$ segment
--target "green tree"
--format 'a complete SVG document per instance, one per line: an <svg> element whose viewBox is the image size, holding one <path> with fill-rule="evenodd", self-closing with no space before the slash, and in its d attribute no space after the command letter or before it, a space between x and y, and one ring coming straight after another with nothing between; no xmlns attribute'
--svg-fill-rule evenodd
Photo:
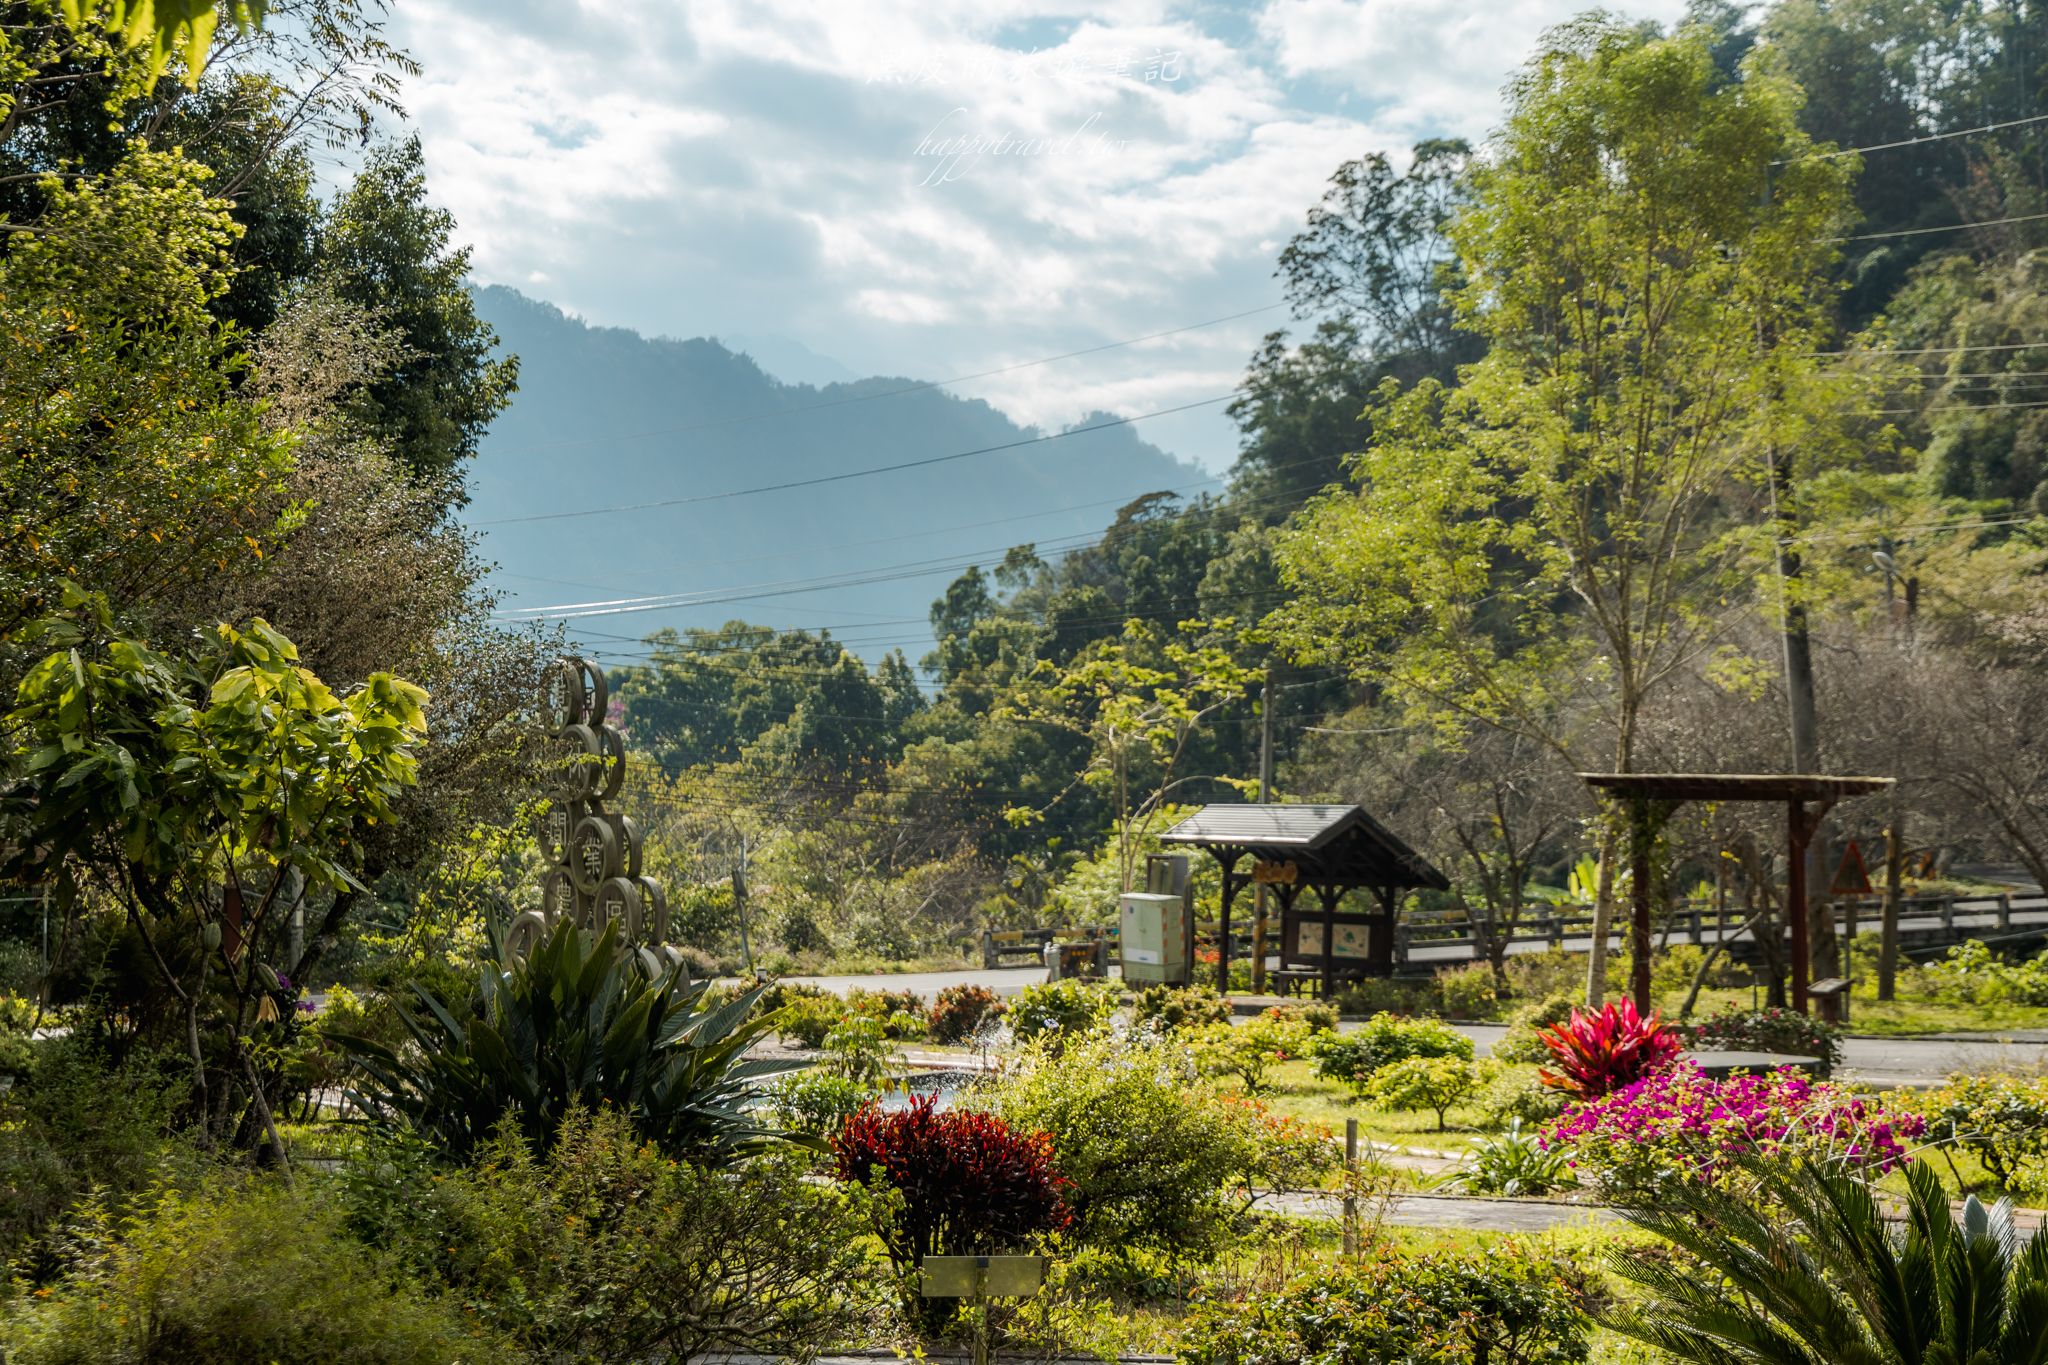
<svg viewBox="0 0 2048 1365"><path fill-rule="evenodd" d="M329 889L353 885L365 829L390 816L397 796L414 781L427 697L419 688L382 673L342 699L298 663L295 646L259 620L240 631L224 624L189 657L165 653L118 633L106 601L71 588L64 595L65 613L33 626L27 638L54 649L27 672L8 717L10 785L0 800L9 877L54 886L58 904L74 910L94 899L118 906L180 1007L206 1134L214 1138L223 1083L239 1087L282 1157L250 1039L255 1029L278 1020L277 1000L292 998L276 964L275 938L293 876ZM202 1024L218 1036L211 1063L202 1039Z"/></svg>
<svg viewBox="0 0 2048 1365"><path fill-rule="evenodd" d="M1142 621L1132 620L1120 640L1095 647L1063 669L1042 660L1027 686L1014 691L1002 711L1008 718L1063 728L1087 740L1093 753L1079 780L1102 790L1114 812L1122 890L1130 890L1140 828L1185 782L1205 779L1230 781L1218 774L1177 775L1178 765L1203 721L1221 706L1244 697L1254 675L1218 646L1175 641ZM1040 812L1014 806L1009 815L1019 823L1030 823Z"/></svg>
<svg viewBox="0 0 2048 1365"><path fill-rule="evenodd" d="M1829 238L1846 213L1847 159L1805 157L1794 88L1758 63L1732 85L1719 81L1709 34L1693 28L1663 39L1601 19L1558 29L1514 83L1498 151L1474 171L1473 203L1450 226L1464 280L1453 300L1461 322L1490 344L1454 391L1428 380L1404 391L1389 383L1374 414L1375 440L1352 464L1360 489L1319 498L1278 541L1283 575L1299 596L1278 614L1282 630L1304 655L1349 663L1422 712L1472 717L1534 734L1579 766L1634 770L1645 707L1674 673L1702 658L1757 568L1741 530L1762 516L1772 442L1824 444L1827 388L1814 355L1827 326ZM1588 690L1601 709L1598 727L1561 729L1571 690Z"/></svg>
<svg viewBox="0 0 2048 1365"><path fill-rule="evenodd" d="M357 400L363 425L388 442L400 463L420 477L430 478L457 467L472 455L489 421L508 404L516 386L517 358L494 356L497 334L477 316L466 287L470 250L451 246L454 218L427 203L423 161L417 137L375 148L353 184L341 194L319 236L317 271L339 297L369 310L398 334L405 351L398 364L367 387Z"/></svg>

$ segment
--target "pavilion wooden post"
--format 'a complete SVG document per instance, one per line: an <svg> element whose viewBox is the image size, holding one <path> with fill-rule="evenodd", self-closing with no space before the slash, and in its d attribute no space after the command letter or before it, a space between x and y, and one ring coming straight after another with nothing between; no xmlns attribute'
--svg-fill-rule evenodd
<svg viewBox="0 0 2048 1365"><path fill-rule="evenodd" d="M1234 868L1244 855L1243 850L1217 847L1211 849L1222 870L1222 889L1219 928L1218 994L1228 995L1229 990L1231 913L1234 896L1243 883L1234 874ZM1194 960L1190 955L1188 966L1190 982L1196 977Z"/></svg>
<svg viewBox="0 0 2048 1365"><path fill-rule="evenodd" d="M1367 970L1369 974L1390 977L1394 971L1394 944L1397 913L1395 888L1383 886L1372 888L1380 904L1380 922L1369 935Z"/></svg>
<svg viewBox="0 0 2048 1365"><path fill-rule="evenodd" d="M1322 998L1326 1001L1334 1000L1336 979L1335 966L1336 956L1335 949L1336 907L1343 890L1331 884L1315 888L1322 908L1323 943L1322 966Z"/></svg>

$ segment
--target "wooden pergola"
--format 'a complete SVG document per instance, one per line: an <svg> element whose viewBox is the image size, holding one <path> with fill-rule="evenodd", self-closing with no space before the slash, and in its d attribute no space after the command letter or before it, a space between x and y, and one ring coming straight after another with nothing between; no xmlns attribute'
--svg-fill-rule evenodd
<svg viewBox="0 0 2048 1365"><path fill-rule="evenodd" d="M1243 887L1261 882L1271 886L1282 908L1281 957L1283 965L1312 960L1319 969L1325 999L1336 987L1339 957L1351 957L1365 975L1391 975L1397 893L1409 888L1449 889L1445 876L1357 805L1224 804L1205 806L1162 835L1162 843L1207 849L1222 870L1218 987L1227 993L1231 961L1230 930L1234 897ZM1377 905L1365 915L1338 913L1343 895L1357 888L1372 891ZM1365 954L1339 953L1338 938L1345 929L1365 937ZM1306 956L1299 949L1305 927L1320 930L1316 953ZM1297 900L1304 889L1314 890L1320 914L1297 909Z"/></svg>
<svg viewBox="0 0 2048 1365"><path fill-rule="evenodd" d="M1596 791L1627 803L1630 814L1630 850L1632 874L1631 993L1638 1010L1650 1009L1650 855L1658 829L1671 812L1688 801L1784 802L1787 810L1787 916L1790 927L1793 1008L1804 1014L1809 1008L1810 956L1806 859L1811 843L1827 813L1840 799L1882 791L1894 784L1891 778L1801 774L1768 775L1657 773L1580 773L1580 778Z"/></svg>

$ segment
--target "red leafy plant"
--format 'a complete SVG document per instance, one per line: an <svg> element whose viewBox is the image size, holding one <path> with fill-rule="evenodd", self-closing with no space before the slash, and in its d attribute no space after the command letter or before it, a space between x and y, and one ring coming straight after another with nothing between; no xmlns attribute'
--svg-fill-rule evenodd
<svg viewBox="0 0 2048 1365"><path fill-rule="evenodd" d="M904 1304L911 1317L929 1327L941 1325L951 1305L920 1299L914 1277L923 1256L981 1254L1017 1249L1046 1234L1066 1229L1073 1220L1067 1197L1072 1185L1054 1169L1050 1135L1019 1131L990 1114L938 1108L935 1096L914 1096L905 1108L886 1112L874 1101L847 1120L832 1143L834 1173L838 1179L897 1194L896 1208L881 1221L880 1236L905 1285Z"/></svg>
<svg viewBox="0 0 2048 1365"><path fill-rule="evenodd" d="M1574 1007L1570 1019L1539 1034L1559 1071L1539 1070L1540 1080L1581 1100L1596 1099L1632 1084L1674 1062L1682 1047L1677 1031L1664 1024L1657 1010L1643 1017L1632 1001L1624 999L1592 1014Z"/></svg>

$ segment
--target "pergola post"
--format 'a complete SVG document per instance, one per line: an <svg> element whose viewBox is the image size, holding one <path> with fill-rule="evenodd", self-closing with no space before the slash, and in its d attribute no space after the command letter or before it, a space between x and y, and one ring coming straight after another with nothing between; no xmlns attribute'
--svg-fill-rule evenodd
<svg viewBox="0 0 2048 1365"><path fill-rule="evenodd" d="M1631 891L1632 913L1631 953L1631 992L1637 1011L1645 1015L1651 1010L1651 919L1650 906L1652 866L1651 850L1654 838L1650 801L1639 798L1631 801Z"/></svg>
<svg viewBox="0 0 2048 1365"><path fill-rule="evenodd" d="M1809 811L1804 800L1794 799L1788 802L1788 821L1787 916L1789 925L1793 1008L1797 1013L1807 1013L1810 1007L1811 949L1809 902L1809 885L1807 861L1813 838L1834 803L1831 799L1819 800Z"/></svg>

